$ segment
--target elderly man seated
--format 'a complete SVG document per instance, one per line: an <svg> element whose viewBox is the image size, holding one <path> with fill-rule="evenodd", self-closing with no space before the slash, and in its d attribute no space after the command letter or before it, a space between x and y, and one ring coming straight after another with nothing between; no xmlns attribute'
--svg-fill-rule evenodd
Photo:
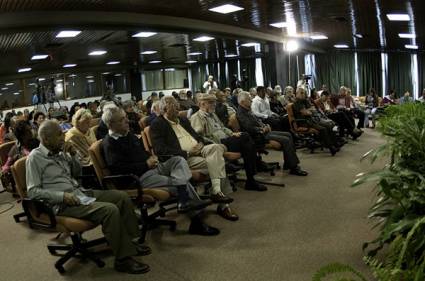
<svg viewBox="0 0 425 281"><path fill-rule="evenodd" d="M210 90L209 94L214 95L215 95L216 99L216 103L215 112L218 117L223 124L227 125L229 121L229 117L233 114L236 114L236 110L232 107L232 104L229 104L227 98L226 94L222 91L218 89L212 89L214 90Z"/></svg>
<svg viewBox="0 0 425 281"><path fill-rule="evenodd" d="M26 179L29 198L43 200L51 204L55 213L61 216L73 217L88 220L98 224L102 224L102 230L115 256L115 267L117 271L135 274L149 272L149 266L136 261L132 256L148 254L152 251L148 247L137 244L136 239L139 233L138 226L138 221L134 211L133 205L126 193L115 190L102 191L98 190L87 190L81 187L75 177L80 175L81 167L72 146L64 146L64 135L57 121L47 120L40 125L38 132L41 144L30 153L26 162ZM95 197L96 201L86 205L80 201L88 196Z"/></svg>
<svg viewBox="0 0 425 281"><path fill-rule="evenodd" d="M239 107L237 113L237 119L242 130L248 132L255 142L257 146L260 146L271 140L279 142L282 148L284 161L283 168L290 170L290 174L301 176L306 176L308 173L302 170L298 164L300 162L297 156L291 133L285 132L272 131L269 125L264 124L251 112L251 98L248 92L241 92L238 97Z"/></svg>
<svg viewBox="0 0 425 281"><path fill-rule="evenodd" d="M181 213L188 213L191 218L189 233L203 235L215 235L219 234L219 230L203 223L200 217L200 213L194 211L205 208L210 203L200 199L189 182L192 175L187 163L183 158L178 156L169 158L166 162L160 163L156 156L149 156L144 147L142 141L133 134L129 132L129 123L126 114L123 109L116 107L111 107L103 111L102 118L109 130L108 135L104 138L102 146L106 164L110 169L112 174L126 174L130 173L140 177L140 184L145 188L163 187L168 188L171 193L178 196L178 205L177 210Z"/></svg>
<svg viewBox="0 0 425 281"><path fill-rule="evenodd" d="M226 176L225 165L225 161L223 157L226 147L221 144L206 144L201 136L195 132L186 118L182 118L178 116L178 103L172 96L166 96L161 99L160 106L161 115L154 120L151 126L151 131L153 147L156 154L161 158L168 158L177 155L184 157L187 161L190 168L200 170L205 174L209 174L211 181L211 193L210 197L213 202L219 203L219 210L230 208L226 204L230 203L234 200L226 195L233 191Z"/></svg>
<svg viewBox="0 0 425 281"><path fill-rule="evenodd" d="M345 111L353 122L355 122L353 117L357 117L359 120L358 125L357 123L357 128L360 129L364 127L365 113L359 107L355 102L353 98L350 93L352 93L350 89L344 86L340 87L339 95L335 97L334 96L333 102L336 109L341 111Z"/></svg>
<svg viewBox="0 0 425 281"><path fill-rule="evenodd" d="M247 178L246 189L261 190L266 190L266 187L257 183L254 178L256 171L256 155L255 144L249 135L249 134L240 132L234 133L223 125L215 113L216 101L216 97L212 95L203 94L198 96L199 111L194 114L190 119L193 129L207 141L212 143L223 144L225 145L228 151L241 153L244 161L244 166Z"/></svg>

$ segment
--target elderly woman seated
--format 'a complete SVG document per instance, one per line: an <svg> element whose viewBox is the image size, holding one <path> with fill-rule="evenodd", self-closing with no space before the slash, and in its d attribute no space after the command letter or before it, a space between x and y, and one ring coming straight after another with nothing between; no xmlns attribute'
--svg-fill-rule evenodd
<svg viewBox="0 0 425 281"><path fill-rule="evenodd" d="M67 131L65 135L65 142L71 144L75 149L83 170L83 175L94 175L94 169L88 151L91 145L96 141L96 137L93 131L94 130L90 130L90 121L92 120L92 116L89 109L80 108L72 117L72 122L73 128ZM93 182L87 182L87 184L93 184Z"/></svg>

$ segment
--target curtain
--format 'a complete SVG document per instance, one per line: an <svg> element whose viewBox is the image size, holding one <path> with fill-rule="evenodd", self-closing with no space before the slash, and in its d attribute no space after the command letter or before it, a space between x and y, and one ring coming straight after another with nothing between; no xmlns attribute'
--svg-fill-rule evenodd
<svg viewBox="0 0 425 281"><path fill-rule="evenodd" d="M196 92L196 91L200 91L204 90L202 88L204 82L205 82L207 74L206 75L206 71L205 64L197 64L191 66L190 70L192 73L192 90Z"/></svg>
<svg viewBox="0 0 425 281"><path fill-rule="evenodd" d="M244 59L240 60L241 68L241 76L242 88L247 91L248 90L252 87L256 86L255 58L250 58L248 59Z"/></svg>
<svg viewBox="0 0 425 281"><path fill-rule="evenodd" d="M419 53L417 54L418 64L418 71L419 89L419 97L422 93L422 90L425 89L425 68L424 70L425 62L425 54L423 53Z"/></svg>
<svg viewBox="0 0 425 281"><path fill-rule="evenodd" d="M370 88L375 88L377 95L381 94L382 82L381 57L380 53L376 52L358 52L358 70L359 80L360 96L364 96L368 93Z"/></svg>
<svg viewBox="0 0 425 281"><path fill-rule="evenodd" d="M326 54L318 53L320 54L315 54L316 78L314 82L317 88L321 88L323 84L327 85L329 89L332 93L338 93L340 86L343 85L352 88L352 92L356 93L355 72L354 54L350 52L331 52Z"/></svg>
<svg viewBox="0 0 425 281"><path fill-rule="evenodd" d="M396 91L397 96L400 97L405 93L403 92L409 91L412 95L413 87L412 83L411 60L411 53L388 53L388 89L392 89Z"/></svg>

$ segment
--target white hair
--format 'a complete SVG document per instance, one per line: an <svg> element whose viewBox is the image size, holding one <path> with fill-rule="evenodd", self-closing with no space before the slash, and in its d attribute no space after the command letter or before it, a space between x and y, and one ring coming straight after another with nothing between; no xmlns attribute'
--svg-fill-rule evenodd
<svg viewBox="0 0 425 281"><path fill-rule="evenodd" d="M91 114L90 110L82 108L81 108L73 115L72 120L72 124L75 128L76 127L78 122L86 119L90 119L92 118L92 114Z"/></svg>
<svg viewBox="0 0 425 281"><path fill-rule="evenodd" d="M105 123L108 128L109 129L112 123L113 116L116 114L124 111L123 109L116 106L110 107L106 107L105 105L101 119Z"/></svg>
<svg viewBox="0 0 425 281"><path fill-rule="evenodd" d="M56 120L45 120L40 126L38 130L38 137L41 142L44 143L44 141L52 137L53 134L59 130L60 132L61 128L58 121Z"/></svg>
<svg viewBox="0 0 425 281"><path fill-rule="evenodd" d="M249 93L245 91L243 91L239 93L238 96L238 102L239 104L244 101L251 98Z"/></svg>
<svg viewBox="0 0 425 281"><path fill-rule="evenodd" d="M175 98L172 96L164 96L164 98L163 96L159 102L159 106L160 114L164 114L166 111L167 103L172 100L175 101Z"/></svg>

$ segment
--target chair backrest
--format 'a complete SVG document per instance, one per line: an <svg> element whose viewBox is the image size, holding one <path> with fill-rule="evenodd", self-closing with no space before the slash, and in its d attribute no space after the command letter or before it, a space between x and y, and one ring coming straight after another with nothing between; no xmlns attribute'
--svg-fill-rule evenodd
<svg viewBox="0 0 425 281"><path fill-rule="evenodd" d="M9 153L11 149L16 143L16 141L10 141L12 142L7 142L0 145L0 165L4 165L6 163L8 156Z"/></svg>
<svg viewBox="0 0 425 281"><path fill-rule="evenodd" d="M286 107L287 112L288 116L288 120L290 125L290 129L295 132L299 131L298 130L298 127L296 122L293 110L293 103L288 103Z"/></svg>
<svg viewBox="0 0 425 281"><path fill-rule="evenodd" d="M93 143L89 149L89 154L98 179L100 183L102 183L104 178L105 177L111 175L111 173L106 164L104 160L102 149L102 140L99 140L94 143Z"/></svg>
<svg viewBox="0 0 425 281"><path fill-rule="evenodd" d="M146 117L142 117L139 122L139 124L142 130L148 126L148 123L147 122L149 118L149 116L144 116Z"/></svg>
<svg viewBox="0 0 425 281"><path fill-rule="evenodd" d="M26 169L25 165L27 157L23 157L19 159L11 166L11 170L15 183L16 190L22 200L27 197L26 173Z"/></svg>
<svg viewBox="0 0 425 281"><path fill-rule="evenodd" d="M240 130L240 126L238 120L236 116L236 114L233 114L229 116L228 126L231 130L235 132L239 132Z"/></svg>

